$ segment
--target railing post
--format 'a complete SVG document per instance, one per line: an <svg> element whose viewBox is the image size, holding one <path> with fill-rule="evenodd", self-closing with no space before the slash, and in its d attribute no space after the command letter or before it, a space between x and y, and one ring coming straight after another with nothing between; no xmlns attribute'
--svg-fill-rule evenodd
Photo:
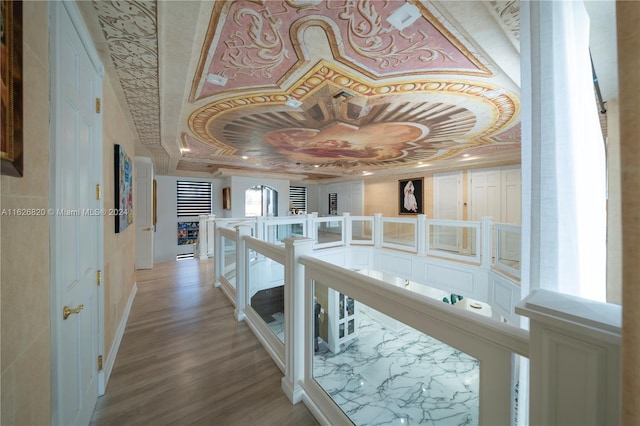
<svg viewBox="0 0 640 426"><path fill-rule="evenodd" d="M236 308L234 312L237 320L241 321L245 319L244 309L246 306L246 296L248 293L248 282L247 278L248 274L248 269L246 251L246 243L243 237L251 235L251 228L249 225L241 224L235 226L236 234Z"/></svg>
<svg viewBox="0 0 640 426"><path fill-rule="evenodd" d="M417 235L417 252L418 256L426 256L426 242L425 240L427 223L426 225L426 215L420 214L422 215L417 215L416 231Z"/></svg>
<svg viewBox="0 0 640 426"><path fill-rule="evenodd" d="M256 238L260 240L264 240L264 235L265 235L264 231L265 225L265 218L262 216L260 216L256 218L256 233L255 238Z"/></svg>
<svg viewBox="0 0 640 426"><path fill-rule="evenodd" d="M316 226L315 221L318 217L318 213L317 212L313 212L307 216L307 237L317 241Z"/></svg>
<svg viewBox="0 0 640 426"><path fill-rule="evenodd" d="M491 268L492 262L492 228L493 222L492 217L486 216L481 217L481 267L487 270Z"/></svg>
<svg viewBox="0 0 640 426"><path fill-rule="evenodd" d="M199 259L203 260L207 258L208 247L207 228L207 222L206 224L207 215L199 215L198 245L198 249Z"/></svg>
<svg viewBox="0 0 640 426"><path fill-rule="evenodd" d="M299 256L311 254L314 240L306 238L284 238L285 248L285 313L285 375L280 382L283 391L294 405L302 400L303 391L299 383L304 374L305 338L304 334L305 324L305 308L304 299L305 287L304 267L298 262Z"/></svg>
<svg viewBox="0 0 640 426"><path fill-rule="evenodd" d="M350 242L352 238L352 225L351 216L349 212L345 212L343 213L344 221L344 240L343 242L345 246L350 246Z"/></svg>
<svg viewBox="0 0 640 426"><path fill-rule="evenodd" d="M206 225L207 233L207 257L213 257L215 252L214 251L214 227L215 215L209 215L207 219Z"/></svg>
<svg viewBox="0 0 640 426"><path fill-rule="evenodd" d="M215 287L220 287L220 277L224 271L222 264L223 260L222 243L222 237L220 231L220 224L216 221L214 221L214 260L214 283Z"/></svg>
<svg viewBox="0 0 640 426"><path fill-rule="evenodd" d="M539 289L530 294L515 308L515 312L530 319L529 424L536 425L554 424L597 425L620 425L620 388L623 375L620 362L621 342L622 306L604 303L546 290Z"/></svg>
<svg viewBox="0 0 640 426"><path fill-rule="evenodd" d="M383 234L382 213L374 213L373 232L373 236L374 246L381 249L383 240Z"/></svg>

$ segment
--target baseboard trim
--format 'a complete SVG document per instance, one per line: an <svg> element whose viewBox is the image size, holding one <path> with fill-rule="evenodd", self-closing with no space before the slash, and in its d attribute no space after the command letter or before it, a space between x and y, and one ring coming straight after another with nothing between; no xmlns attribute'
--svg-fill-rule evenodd
<svg viewBox="0 0 640 426"><path fill-rule="evenodd" d="M130 312L137 290L137 282L134 282L127 304L124 311L110 351L107 357L105 371L105 390L108 383L115 361L119 348L126 326Z"/></svg>

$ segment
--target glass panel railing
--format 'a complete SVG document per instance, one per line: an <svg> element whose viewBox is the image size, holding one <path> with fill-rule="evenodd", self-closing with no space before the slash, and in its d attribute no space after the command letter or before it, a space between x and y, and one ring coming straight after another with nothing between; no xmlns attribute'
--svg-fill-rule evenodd
<svg viewBox="0 0 640 426"><path fill-rule="evenodd" d="M383 219L382 228L383 234L382 238L383 246L417 250L416 231L416 220L392 219Z"/></svg>
<svg viewBox="0 0 640 426"><path fill-rule="evenodd" d="M222 256L223 258L221 263L223 268L224 273L222 274L233 288L237 287L236 286L236 241L222 236L222 247L223 251Z"/></svg>
<svg viewBox="0 0 640 426"><path fill-rule="evenodd" d="M265 236L264 240L271 243L282 245L285 238L294 237L305 237L305 223L287 223L285 224L267 224L265 227Z"/></svg>
<svg viewBox="0 0 640 426"><path fill-rule="evenodd" d="M285 341L285 332L284 317L285 313L284 294L284 265L262 255L257 254L254 250L249 250L249 258L251 259L248 277L248 296L249 304L270 329L278 338L283 344Z"/></svg>
<svg viewBox="0 0 640 426"><path fill-rule="evenodd" d="M480 222L461 222L443 223L443 221L428 222L428 240L427 253L434 255L463 260L468 260L480 262Z"/></svg>
<svg viewBox="0 0 640 426"><path fill-rule="evenodd" d="M327 286L316 281L313 294L321 307L318 317L318 346L313 356L312 376L318 384L356 425L372 424L479 424L479 396L480 364L478 360L440 341Z"/></svg>
<svg viewBox="0 0 640 426"><path fill-rule="evenodd" d="M343 219L335 220L325 220L316 220L317 244L330 244L341 243L343 238Z"/></svg>
<svg viewBox="0 0 640 426"><path fill-rule="evenodd" d="M494 242L495 248L495 265L500 268L519 277L520 275L520 251L521 235L520 226L503 224L495 224L495 238Z"/></svg>
<svg viewBox="0 0 640 426"><path fill-rule="evenodd" d="M373 218L351 218L351 243L368 243L373 244L373 228L374 222Z"/></svg>

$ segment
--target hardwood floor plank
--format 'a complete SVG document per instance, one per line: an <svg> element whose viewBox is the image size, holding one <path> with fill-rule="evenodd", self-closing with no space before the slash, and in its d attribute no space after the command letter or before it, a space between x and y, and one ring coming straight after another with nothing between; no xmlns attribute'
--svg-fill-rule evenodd
<svg viewBox="0 0 640 426"><path fill-rule="evenodd" d="M98 399L91 424L96 425L284 425L318 425L304 404L292 405L280 389L281 372L244 322L238 323L233 317L233 308L222 292L213 286L213 259L205 261L189 260L159 264L151 270L139 270L136 277L138 288L105 396Z"/></svg>

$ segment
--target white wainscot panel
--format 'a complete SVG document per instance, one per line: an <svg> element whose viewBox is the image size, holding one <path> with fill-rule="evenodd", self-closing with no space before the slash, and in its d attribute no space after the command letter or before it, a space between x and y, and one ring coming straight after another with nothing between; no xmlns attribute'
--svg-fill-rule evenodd
<svg viewBox="0 0 640 426"><path fill-rule="evenodd" d="M464 294L471 295L475 295L474 281L474 277L473 273L462 271L455 269L427 264L425 267L425 274L428 285L432 285L448 291L452 291L456 290Z"/></svg>
<svg viewBox="0 0 640 426"><path fill-rule="evenodd" d="M514 313L515 304L519 301L519 289L515 288L512 284L491 272L489 279L491 284L490 289L492 287L490 303L504 315L512 316Z"/></svg>
<svg viewBox="0 0 640 426"><path fill-rule="evenodd" d="M382 253L380 256L380 269L385 272L403 277L412 277L412 263L411 259L403 257L386 254Z"/></svg>
<svg viewBox="0 0 640 426"><path fill-rule="evenodd" d="M351 267L357 269L370 269L372 264L372 252L371 248L361 249L351 247Z"/></svg>
<svg viewBox="0 0 640 426"><path fill-rule="evenodd" d="M330 249L325 251L321 250L317 250L313 252L314 257L332 264L339 266L345 266L345 261L346 255L345 250L341 248L342 249L336 250L332 250Z"/></svg>

